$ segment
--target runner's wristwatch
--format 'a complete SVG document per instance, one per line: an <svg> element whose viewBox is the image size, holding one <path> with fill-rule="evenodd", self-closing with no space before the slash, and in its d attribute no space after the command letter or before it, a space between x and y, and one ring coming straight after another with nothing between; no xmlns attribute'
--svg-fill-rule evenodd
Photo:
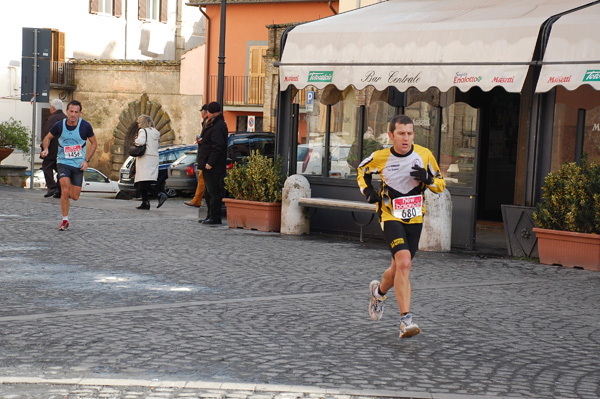
<svg viewBox="0 0 600 399"><path fill-rule="evenodd" d="M91 160L86 158L85 160L87 163L91 162L89 161Z"/></svg>

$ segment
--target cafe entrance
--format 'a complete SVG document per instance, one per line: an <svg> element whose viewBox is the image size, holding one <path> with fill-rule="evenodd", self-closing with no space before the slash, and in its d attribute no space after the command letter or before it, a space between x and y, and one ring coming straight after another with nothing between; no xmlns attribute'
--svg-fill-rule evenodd
<svg viewBox="0 0 600 399"><path fill-rule="evenodd" d="M514 203L514 199L520 95L506 92L503 88L495 88L487 92L475 87L464 93L455 89L438 94L431 90L427 93L408 93L409 103L403 111L415 121L416 143L430 148L435 155L452 197L453 207L452 245L459 248L472 249L476 246L477 223L489 223L498 226L502 221L501 204L510 205ZM411 101L421 96L422 101Z"/></svg>

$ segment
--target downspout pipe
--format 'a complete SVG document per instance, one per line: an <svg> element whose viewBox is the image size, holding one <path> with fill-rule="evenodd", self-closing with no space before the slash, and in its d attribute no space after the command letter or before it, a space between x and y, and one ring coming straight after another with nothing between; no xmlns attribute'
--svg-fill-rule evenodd
<svg viewBox="0 0 600 399"><path fill-rule="evenodd" d="M182 35L183 12L183 8L182 0L177 0L176 7L176 17L175 40L175 60L181 60L182 54L184 53L185 47L184 39Z"/></svg>
<svg viewBox="0 0 600 399"><path fill-rule="evenodd" d="M208 94L209 96L209 88L210 84L209 75L209 52L210 42L207 37L207 33L209 32L210 22L210 18L202 8L201 5L197 7L206 19L205 40L205 88L204 98L203 100L205 104L209 102Z"/></svg>
<svg viewBox="0 0 600 399"><path fill-rule="evenodd" d="M329 0L328 4L330 9L331 9L334 15L336 15L339 13L333 8L332 4L332 0Z"/></svg>

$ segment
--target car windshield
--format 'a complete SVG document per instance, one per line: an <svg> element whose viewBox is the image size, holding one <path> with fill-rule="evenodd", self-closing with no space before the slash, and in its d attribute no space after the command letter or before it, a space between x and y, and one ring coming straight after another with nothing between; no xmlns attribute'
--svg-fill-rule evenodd
<svg viewBox="0 0 600 399"><path fill-rule="evenodd" d="M92 169L87 169L89 170L84 171L84 179L88 182L106 182L106 180L104 176L97 171Z"/></svg>
<svg viewBox="0 0 600 399"><path fill-rule="evenodd" d="M273 138L259 137L258 138L254 138L250 140L251 151L258 149L260 153L269 157L274 157L274 147Z"/></svg>

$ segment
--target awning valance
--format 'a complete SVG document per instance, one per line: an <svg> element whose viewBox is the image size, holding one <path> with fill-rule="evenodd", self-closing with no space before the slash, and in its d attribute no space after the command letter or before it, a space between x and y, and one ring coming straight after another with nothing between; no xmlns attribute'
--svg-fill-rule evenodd
<svg viewBox="0 0 600 399"><path fill-rule="evenodd" d="M552 26L536 90L538 92L545 92L556 86L561 85L569 90L573 90L584 84L588 84L596 90L600 90L600 5L594 5L575 12L562 16Z"/></svg>
<svg viewBox="0 0 600 399"><path fill-rule="evenodd" d="M464 91L476 85L486 91L498 85L510 92L520 92L532 59L541 24L550 17L590 2L574 0L390 0L385 2L297 26L288 34L280 64L280 81L282 91L291 85L301 88L311 85L321 88L333 83L339 90L353 84L358 90L370 85L380 90L393 86L404 92L411 86L423 91L433 86L445 91L454 86Z"/></svg>

